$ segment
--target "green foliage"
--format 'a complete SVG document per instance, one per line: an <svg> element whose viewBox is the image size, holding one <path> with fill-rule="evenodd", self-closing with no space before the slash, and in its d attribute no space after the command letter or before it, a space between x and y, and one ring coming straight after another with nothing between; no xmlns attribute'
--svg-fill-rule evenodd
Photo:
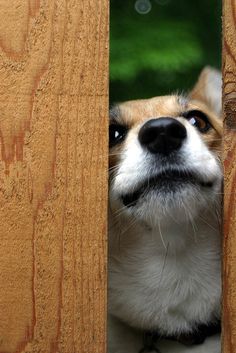
<svg viewBox="0 0 236 353"><path fill-rule="evenodd" d="M221 27L220 20L220 0L197 0L193 1L181 0L150 0L152 7L151 11L145 15L139 14L135 9L136 0L111 0L111 13L110 90L111 101L116 101L165 94L177 89L188 89L196 79L198 73L204 65L220 66L220 31Z"/></svg>
<svg viewBox="0 0 236 353"><path fill-rule="evenodd" d="M131 31L128 41L121 38L115 39L116 45L112 48L111 55L111 78L126 80L133 79L139 71L148 69L159 70L164 72L180 70L182 66L191 67L192 65L201 63L203 55L202 50L193 33L193 26L188 26L188 24L184 24L180 27L178 22L174 22L170 23L166 22L164 23L160 23L155 31L149 27L144 32L142 27L136 28L136 33ZM173 44L173 32L175 37L175 41Z"/></svg>

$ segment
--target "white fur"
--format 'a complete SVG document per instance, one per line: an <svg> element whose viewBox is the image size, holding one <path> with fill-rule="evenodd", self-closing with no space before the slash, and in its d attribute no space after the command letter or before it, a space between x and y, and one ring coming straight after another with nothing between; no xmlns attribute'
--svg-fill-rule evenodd
<svg viewBox="0 0 236 353"><path fill-rule="evenodd" d="M192 328L193 322L206 324L220 318L221 284L220 280L221 250L219 216L222 174L220 164L216 157L208 148L195 128L183 118L177 118L187 128L187 138L179 152L179 162L167 162L145 151L138 142L137 131L130 131L118 170L111 182L110 193L109 246L109 353L138 353L142 346L141 331L154 329L164 335L174 335ZM204 181L214 181L214 186L210 189L186 183L179 191L166 193L151 191L133 207L127 208L122 205L120 195L134 190L148 178L170 168L191 169ZM187 348L176 342L161 341L158 347L162 353L220 353L219 335L207 339L203 345L198 345Z"/></svg>

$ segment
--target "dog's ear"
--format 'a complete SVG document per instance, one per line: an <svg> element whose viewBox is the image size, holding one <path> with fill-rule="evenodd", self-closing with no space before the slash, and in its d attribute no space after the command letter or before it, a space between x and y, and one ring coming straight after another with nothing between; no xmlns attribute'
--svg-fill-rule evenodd
<svg viewBox="0 0 236 353"><path fill-rule="evenodd" d="M211 110L212 110L219 116L221 116L222 108L222 77L221 72L211 67L207 66L201 71L200 75L196 84L192 90L189 95L191 99L198 100L203 102L209 106Z"/></svg>

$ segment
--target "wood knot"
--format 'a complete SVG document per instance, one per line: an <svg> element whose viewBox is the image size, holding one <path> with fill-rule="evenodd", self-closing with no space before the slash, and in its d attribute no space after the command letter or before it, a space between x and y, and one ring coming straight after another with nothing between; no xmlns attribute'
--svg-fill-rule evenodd
<svg viewBox="0 0 236 353"><path fill-rule="evenodd" d="M225 100L224 107L225 118L224 120L226 128L230 130L235 130L236 132L236 100L234 99L230 99L226 101Z"/></svg>

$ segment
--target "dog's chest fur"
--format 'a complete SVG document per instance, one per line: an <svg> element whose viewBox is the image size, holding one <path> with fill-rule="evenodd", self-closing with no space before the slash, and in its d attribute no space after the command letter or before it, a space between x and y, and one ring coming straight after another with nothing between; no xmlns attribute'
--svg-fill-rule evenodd
<svg viewBox="0 0 236 353"><path fill-rule="evenodd" d="M110 275L109 284L109 294L110 312L130 325L145 330L155 330L164 335L176 334L186 331L191 331L195 325L210 323L220 317L220 296L221 292L219 279L220 267L220 239L219 232L212 226L214 220L208 219L210 226L199 219L196 230L192 224L181 226L176 223L163 229L152 231L140 226L133 226L126 232L120 233L120 226L111 225L110 240L110 252L109 271ZM165 244L162 243L162 236L165 240ZM197 231L197 238L194 236Z"/></svg>

